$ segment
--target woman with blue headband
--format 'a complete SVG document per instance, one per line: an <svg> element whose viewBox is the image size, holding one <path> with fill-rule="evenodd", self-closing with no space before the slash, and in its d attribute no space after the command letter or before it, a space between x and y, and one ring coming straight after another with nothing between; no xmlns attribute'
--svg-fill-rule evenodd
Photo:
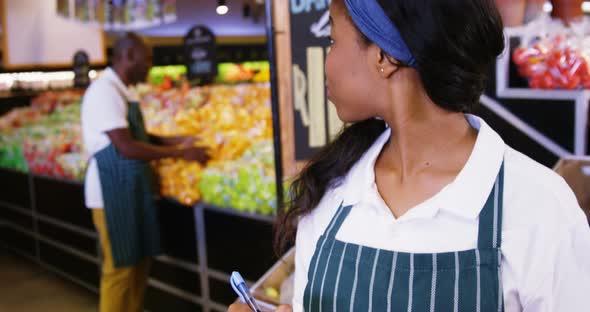
<svg viewBox="0 0 590 312"><path fill-rule="evenodd" d="M331 0L331 47L325 66L329 97L336 107L339 117L349 125L336 140L314 157L292 184L292 202L278 220L278 248L286 247L296 233L295 293L292 306L280 309L299 311L510 312L588 311L588 296L590 292L590 228L571 190L559 176L506 145L500 136L480 118L469 113L478 102L486 84L487 71L504 48L503 26L493 0ZM247 311L247 306L233 305L229 311Z"/></svg>

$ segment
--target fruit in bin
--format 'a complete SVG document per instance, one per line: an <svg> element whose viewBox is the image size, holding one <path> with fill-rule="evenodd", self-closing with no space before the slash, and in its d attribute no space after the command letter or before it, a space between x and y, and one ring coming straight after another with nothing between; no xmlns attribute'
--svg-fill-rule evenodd
<svg viewBox="0 0 590 312"><path fill-rule="evenodd" d="M239 64L232 64L230 65L229 65L225 73L225 75L224 79L228 82L242 82L251 80L254 77L255 73L253 70L249 70L247 69L243 66Z"/></svg>
<svg viewBox="0 0 590 312"><path fill-rule="evenodd" d="M264 289L264 291L265 295L273 299L278 300L280 299L280 294L278 290L276 288L272 287L268 287Z"/></svg>
<svg viewBox="0 0 590 312"><path fill-rule="evenodd" d="M276 199L276 186L274 174L274 162L268 160L274 158L271 140L263 140L255 144L243 154L240 159L233 161L226 161L214 164L205 170L201 181L199 185L204 201L217 205L223 203L225 207L230 207L240 211L270 215L274 214L277 208Z"/></svg>
<svg viewBox="0 0 590 312"><path fill-rule="evenodd" d="M531 48L521 47L517 49L516 49L514 53L513 54L513 60L515 64L519 65L523 65L532 61L530 60L535 57L539 57L541 55L541 51L537 49Z"/></svg>
<svg viewBox="0 0 590 312"><path fill-rule="evenodd" d="M155 163L155 170L161 178L161 191L163 195L172 197L187 205L191 205L201 198L202 189L204 201L227 207L234 205L244 211L272 214L276 209L272 147L253 151L253 142L272 139L272 119L270 105L270 92L268 83L243 85L203 87L166 90L143 86L136 87L136 91L142 98L141 107L144 113L147 128L152 133L162 135L192 135L200 137L204 145L212 149L213 162L210 167L220 169L212 174L197 164L179 160L163 160ZM15 114L22 118L12 117L8 132L15 137L14 144L4 144L9 135L1 131L0 166L12 166L36 173L81 180L85 169L86 157L82 154L80 120L80 92L53 92L44 94L36 99L31 107ZM247 168L238 178L237 171L241 165ZM204 179L212 183L201 183L202 175ZM0 119L0 129L4 119Z"/></svg>
<svg viewBox="0 0 590 312"><path fill-rule="evenodd" d="M258 83L265 82L269 82L270 80L270 69L263 69L259 71L258 71L252 79L252 81Z"/></svg>
<svg viewBox="0 0 590 312"><path fill-rule="evenodd" d="M550 89L560 89L573 90L581 88L587 88L585 78L590 71L588 60L588 47L578 42L575 36L561 34L550 38L544 39L528 47L521 47L515 50L512 56L513 61L517 65L519 74L524 77L529 79L531 88Z"/></svg>
<svg viewBox="0 0 590 312"><path fill-rule="evenodd" d="M19 171L24 172L28 172L28 167L22 150L22 146L20 141L16 135L7 133L0 133L0 167L13 169Z"/></svg>
<svg viewBox="0 0 590 312"><path fill-rule="evenodd" d="M18 164L20 168L26 168L34 173L70 179L81 179L85 165L85 161L72 161L62 155L80 153L82 149L81 144L81 132L79 123L80 107L80 92L49 92L43 94L32 101L32 105L24 111L28 112L24 116L22 128L12 128L11 131L17 139L22 159L27 165ZM37 116L35 123L29 123L31 116ZM80 155L75 158L84 158ZM0 159L5 157L1 154Z"/></svg>
<svg viewBox="0 0 590 312"><path fill-rule="evenodd" d="M268 160L258 164L252 178L242 171L240 180L237 173L240 166L245 166L260 157L266 160L268 150L256 155L249 154L251 158L248 163L238 162L246 152L252 149L253 142L272 139L272 118L270 106L270 91L267 83L246 85L199 87L182 91L163 91L155 89L150 92L143 93L142 108L146 117L148 131L158 135L187 135L200 137L198 145L208 147L211 151L212 161L207 167L194 170L194 179L181 174L190 163L180 160L169 160L157 162L155 166L161 180L162 194L176 199L186 204L191 204L200 199L216 206L231 207L243 211L271 214L276 210L276 200L274 194L274 179L274 167L260 171L261 166L267 166ZM262 175L273 177L269 182L269 177L262 178ZM272 158L272 143L270 153ZM249 171L255 170L250 166Z"/></svg>
<svg viewBox="0 0 590 312"><path fill-rule="evenodd" d="M557 87L557 84L554 76L550 73L546 73L541 76L541 82L540 87L543 89L552 89Z"/></svg>
<svg viewBox="0 0 590 312"><path fill-rule="evenodd" d="M84 179L84 175L86 168L86 158L83 154L79 153L67 153L57 156L56 161L59 167L63 169L62 176L76 180L80 181Z"/></svg>

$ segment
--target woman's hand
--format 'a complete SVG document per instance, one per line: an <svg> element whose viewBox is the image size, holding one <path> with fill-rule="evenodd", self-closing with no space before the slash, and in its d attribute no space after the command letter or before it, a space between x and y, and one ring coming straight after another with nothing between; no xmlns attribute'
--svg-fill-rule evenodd
<svg viewBox="0 0 590 312"><path fill-rule="evenodd" d="M251 310L248 305L241 303L234 303L229 307L228 312L251 312ZM280 305L275 312L291 312L293 311L291 306L289 305Z"/></svg>

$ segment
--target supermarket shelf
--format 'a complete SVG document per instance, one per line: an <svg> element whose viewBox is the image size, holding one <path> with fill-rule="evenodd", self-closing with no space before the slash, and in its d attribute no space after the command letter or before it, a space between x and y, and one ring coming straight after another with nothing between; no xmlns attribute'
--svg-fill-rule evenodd
<svg viewBox="0 0 590 312"><path fill-rule="evenodd" d="M521 38L525 32L525 28L507 28L505 31L506 49L496 62L496 94L499 99L533 100L556 101L570 101L575 105L574 120L574 145L573 152L561 153L566 149L561 146L556 147L557 144L546 138L541 138L535 134L531 135L532 131L522 131L527 135L560 157L572 155L584 155L586 151L588 116L588 112L590 104L590 90L542 90L526 88L516 88L510 87L509 78L511 58L511 38ZM523 101L523 105L532 105L533 101ZM508 123L513 121L507 119Z"/></svg>
<svg viewBox="0 0 590 312"><path fill-rule="evenodd" d="M228 283L229 285L229 282L231 275L228 274L220 271L209 268L208 271L208 276L212 278L219 281ZM251 286L255 284L255 282L245 279L244 280L248 286Z"/></svg>
<svg viewBox="0 0 590 312"><path fill-rule="evenodd" d="M224 305L214 302L210 302L209 307L215 312L226 312L228 309L228 307Z"/></svg>
<svg viewBox="0 0 590 312"><path fill-rule="evenodd" d="M507 121L513 126L529 137L537 142L556 155L561 158L571 155L571 153L523 121L510 112L499 103L488 96L483 95L480 99L480 103Z"/></svg>
<svg viewBox="0 0 590 312"><path fill-rule="evenodd" d="M153 278L149 278L148 284L153 287L171 294L179 297L183 299L200 305L204 305L204 300L200 297L185 291L172 286Z"/></svg>
<svg viewBox="0 0 590 312"><path fill-rule="evenodd" d="M197 273L201 274L201 270L197 264L192 263L172 257L165 255L161 256L156 257L156 259L162 262L174 265L184 269L191 272Z"/></svg>
<svg viewBox="0 0 590 312"><path fill-rule="evenodd" d="M38 263L38 261L35 257L28 254L6 244L0 241L0 248L2 248L11 252L28 260L33 262Z"/></svg>
<svg viewBox="0 0 590 312"><path fill-rule="evenodd" d="M87 237L95 239L98 237L96 232L88 230L72 224L67 223L45 215L38 212L34 212L28 209L9 203L0 200L0 206L8 209L15 212L36 218L40 221L53 225Z"/></svg>
<svg viewBox="0 0 590 312"><path fill-rule="evenodd" d="M33 238L37 238L38 235L32 231L24 228L19 225L15 224L10 221L5 221L4 224L7 227L22 234L26 235Z"/></svg>
<svg viewBox="0 0 590 312"><path fill-rule="evenodd" d="M514 88L510 87L508 75L511 61L510 46L510 37L505 37L507 49L496 62L496 87L497 95L503 98L526 99L551 100L570 100L574 101L581 98L590 98L590 90L548 90L525 88Z"/></svg>
<svg viewBox="0 0 590 312"><path fill-rule="evenodd" d="M9 172L15 174L22 174L26 175L28 174L27 172L23 172L12 168L2 167L1 170Z"/></svg>
<svg viewBox="0 0 590 312"><path fill-rule="evenodd" d="M96 257L80 251L63 244L39 234L23 228L21 226L14 224L10 222L6 222L6 226L10 228L23 234L27 235L47 244L59 249L62 251L79 258L96 264L100 264L101 260Z"/></svg>
<svg viewBox="0 0 590 312"><path fill-rule="evenodd" d="M35 174L31 173L31 174L34 178L38 178L48 180L66 184L74 185L79 186L83 186L84 184L84 182L82 181L72 180L61 178L56 177L47 175L43 175Z"/></svg>
<svg viewBox="0 0 590 312"><path fill-rule="evenodd" d="M8 91L2 90L4 91L0 91L0 99L18 97L34 97L39 95L43 91Z"/></svg>
<svg viewBox="0 0 590 312"><path fill-rule="evenodd" d="M29 209L3 201L0 200L0 205L2 208L6 208L15 212L26 215L27 216L31 216L33 215L33 211L30 209Z"/></svg>
<svg viewBox="0 0 590 312"><path fill-rule="evenodd" d="M53 273L71 281L93 292L98 294L98 289L91 285L51 265L43 262L34 257L22 252L19 250L9 246L1 242L0 243L0 247L9 251L17 255L25 258L33 262L38 264L45 269Z"/></svg>
<svg viewBox="0 0 590 312"><path fill-rule="evenodd" d="M209 277L210 277L216 280L224 282L229 283L230 277L231 277L229 274L216 270L209 268L208 273ZM246 281L247 284L253 284L252 282Z"/></svg>
<svg viewBox="0 0 590 312"><path fill-rule="evenodd" d="M209 272L207 258L207 250L206 239L205 222L204 217L203 204L197 203L193 209L193 213L195 225L195 235L197 238L197 252L199 259L199 268L201 271L200 278L201 290L201 294L205 299L206 303L204 306L204 312L210 312L209 303L210 305L210 295L209 282L208 278Z"/></svg>
<svg viewBox="0 0 590 312"><path fill-rule="evenodd" d="M156 197L156 200L161 200L181 206L185 206L185 207L189 208L192 206L188 206L182 203L178 200L174 198L170 197L158 197L160 196Z"/></svg>
<svg viewBox="0 0 590 312"><path fill-rule="evenodd" d="M232 208L226 208L204 203L197 203L203 205L204 209L207 210L218 212L229 215L270 223L274 223L276 217L272 216L267 216L254 213L238 211ZM77 226L64 223L42 214L38 214L40 220L49 223L69 229L73 231L93 238L97 237L95 232L92 232ZM54 177L45 175L30 174L35 178L39 178L56 182L79 186L83 186L83 182L64 179ZM27 210L22 207L2 201L0 201L0 206L5 206L14 210L18 210L20 212ZM173 198L167 197L161 197L160 199L164 200L184 206L184 204ZM11 171L17 173L23 173L12 169L1 168L4 170Z"/></svg>
<svg viewBox="0 0 590 312"><path fill-rule="evenodd" d="M76 277L64 272L58 268L42 261L39 261L39 264L46 269L71 281L97 294L99 293L99 289L92 285L91 285L86 282L81 280Z"/></svg>
<svg viewBox="0 0 590 312"><path fill-rule="evenodd" d="M38 220L70 231L90 238L97 239L98 237L96 232L85 229L78 226L63 222L51 217L46 216L37 212L36 216Z"/></svg>
<svg viewBox="0 0 590 312"><path fill-rule="evenodd" d="M231 208L224 208L204 203L202 203L204 209L207 210L217 212L228 215L240 217L253 220L265 222L270 223L274 223L276 217L270 216L265 216L258 214L245 212L241 212Z"/></svg>
<svg viewBox="0 0 590 312"><path fill-rule="evenodd" d="M163 269L150 277L149 285L155 291L168 296L161 300L178 300L180 305L190 303L202 307L202 311L225 311L231 291L228 281L232 266L222 259L233 259L244 252L240 249L236 250L220 251L218 246L224 246L229 238L215 231L217 224L235 224L243 230L264 228L264 233L255 237L245 237L236 244L246 246L269 232L275 217L242 212L203 203L192 206L183 205L176 200L162 197L159 202L168 202L173 207L163 204L161 208L165 209L162 222L168 239L177 243L169 246L171 254L155 257ZM49 270L85 288L96 291L96 278L99 274L101 261L94 253L97 235L92 229L73 222L80 218L72 218L60 210L52 213L54 205L62 205L61 197L51 198L57 196L75 196L76 203L80 200L83 189L79 182L18 172L28 179L25 196L30 199L30 208L21 207L26 201L17 199L14 204L8 192L0 201L0 208L16 212L15 216L22 215L32 221L32 228L6 218L0 218L0 227L27 243L12 245L12 238L0 238L9 240L0 243L10 245L18 254L33 260ZM241 268L251 281L265 265L273 255L266 250L257 252L261 258L250 261ZM52 226L62 230L61 236L70 234L84 238L80 244L71 244L44 230ZM178 285L175 278L167 279L170 273L195 275L188 280L183 278ZM70 270L68 266L62 266L59 255L75 265L76 269ZM220 288L225 291L225 300L221 299L216 292ZM15 170L6 170L3 178L8 178ZM193 239L182 240L180 235L192 235ZM195 256L185 251L195 247ZM81 209L77 204L65 210ZM194 215L194 220L182 221L190 215ZM79 273L78 261L83 272ZM59 189L61 184L65 191ZM25 187L24 183L19 188Z"/></svg>

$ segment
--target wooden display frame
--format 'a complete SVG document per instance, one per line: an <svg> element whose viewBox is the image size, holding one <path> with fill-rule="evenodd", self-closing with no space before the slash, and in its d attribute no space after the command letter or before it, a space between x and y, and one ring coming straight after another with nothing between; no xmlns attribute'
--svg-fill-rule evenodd
<svg viewBox="0 0 590 312"><path fill-rule="evenodd" d="M288 0L279 0L274 3L273 9L276 46L276 54L280 116L283 173L286 178L294 177L304 166L306 162L300 161L296 161L295 156L294 111L292 93L292 59L291 46L290 3Z"/></svg>

